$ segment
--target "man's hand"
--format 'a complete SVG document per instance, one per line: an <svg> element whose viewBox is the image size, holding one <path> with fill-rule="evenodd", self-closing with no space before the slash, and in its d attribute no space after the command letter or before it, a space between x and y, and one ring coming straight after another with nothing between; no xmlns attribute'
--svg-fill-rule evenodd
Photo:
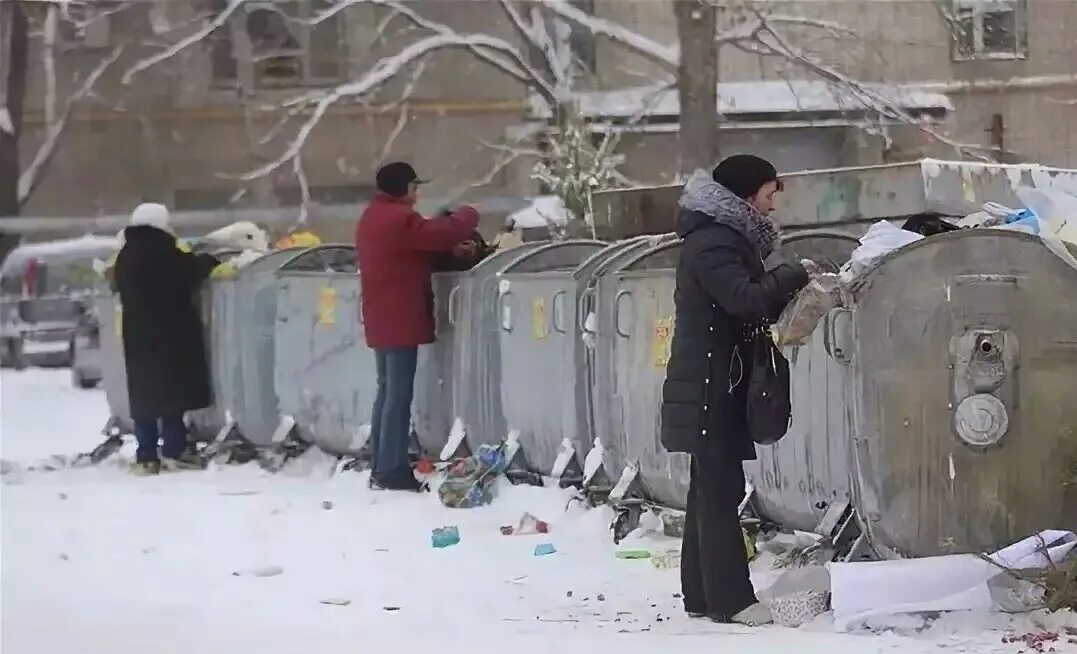
<svg viewBox="0 0 1077 654"><path fill-rule="evenodd" d="M473 240L468 240L454 246L452 250L453 255L458 258L466 258L475 256L477 249L477 243Z"/></svg>

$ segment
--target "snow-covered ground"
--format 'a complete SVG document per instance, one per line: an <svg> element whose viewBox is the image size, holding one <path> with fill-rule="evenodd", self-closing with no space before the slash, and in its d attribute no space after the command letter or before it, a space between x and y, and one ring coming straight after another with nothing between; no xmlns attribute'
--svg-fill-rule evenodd
<svg viewBox="0 0 1077 654"><path fill-rule="evenodd" d="M947 615L924 628L924 619L900 620L897 630L835 634L826 615L796 631L782 628L748 629L687 619L680 611L677 570L656 570L648 561L618 560L608 532L609 511L566 507L569 496L561 490L503 486L493 506L471 510L445 510L433 495L411 496L370 492L362 472L330 476L331 462L315 454L274 476L248 465L138 479L117 463L53 472L7 472L2 485L2 643L3 654L258 652L413 652L425 647L467 652L617 651L623 654L666 651L763 653L1016 652L1023 648L1002 642L1008 627L1020 633L1037 630L1037 616L1015 619L976 615ZM66 372L34 370L0 376L0 457L24 465L53 454L70 454L94 447L107 413L102 393L71 390ZM501 536L498 526L516 523L527 511L552 524L547 536ZM460 527L461 543L440 551L430 547L430 530L450 523ZM553 542L558 553L535 558L535 544ZM1059 652L1077 652L1064 638L1054 645ZM278 566L275 576L242 574ZM761 585L774 575L761 570L756 576Z"/></svg>

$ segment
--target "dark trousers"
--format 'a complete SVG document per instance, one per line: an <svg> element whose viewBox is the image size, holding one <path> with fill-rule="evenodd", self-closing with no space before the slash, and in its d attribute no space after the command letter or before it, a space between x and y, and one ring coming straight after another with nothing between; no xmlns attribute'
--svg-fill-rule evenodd
<svg viewBox="0 0 1077 654"><path fill-rule="evenodd" d="M377 373L377 390L371 421L371 449L372 475L375 480L389 482L411 472L408 451L410 436L411 404L413 399L418 350L417 346L375 350Z"/></svg>
<svg viewBox="0 0 1077 654"><path fill-rule="evenodd" d="M134 429L137 442L136 461L141 462L151 462L158 461L158 444L161 443L160 455L167 458L177 458L183 453L187 446L187 431L182 416L171 416L162 418L148 419L134 419Z"/></svg>
<svg viewBox="0 0 1077 654"><path fill-rule="evenodd" d="M682 548L681 577L684 606L687 612L703 614L727 623L733 616L757 601L750 581L747 556L737 509L744 495L745 477L741 461L732 461L711 454L693 456Z"/></svg>

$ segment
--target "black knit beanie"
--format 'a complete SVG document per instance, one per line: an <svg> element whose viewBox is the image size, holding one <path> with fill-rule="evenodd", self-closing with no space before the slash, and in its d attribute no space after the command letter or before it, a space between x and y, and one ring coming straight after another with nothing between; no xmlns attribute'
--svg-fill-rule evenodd
<svg viewBox="0 0 1077 654"><path fill-rule="evenodd" d="M774 166L767 160L750 154L737 154L729 157L720 162L714 169L712 173L712 179L742 199L746 199L756 194L765 183L778 180L777 172Z"/></svg>

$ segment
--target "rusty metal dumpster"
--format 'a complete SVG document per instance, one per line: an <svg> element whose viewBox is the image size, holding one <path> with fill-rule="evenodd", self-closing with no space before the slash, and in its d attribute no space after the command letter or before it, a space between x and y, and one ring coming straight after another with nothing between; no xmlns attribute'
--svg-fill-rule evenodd
<svg viewBox="0 0 1077 654"><path fill-rule="evenodd" d="M1069 528L1077 523L1077 491L1063 483L1077 460L1077 404L1074 400L1077 373L1077 272L1030 235L982 228L927 238L888 255L854 287L855 309L833 311L825 322L830 353L845 366L855 403L851 416L855 445L854 489L865 533L876 552L884 556L922 556L950 552L988 552L1045 528Z"/></svg>
<svg viewBox="0 0 1077 654"><path fill-rule="evenodd" d="M599 241L565 241L545 245L524 254L508 265L500 274L498 305L500 317L499 333L501 360L501 402L508 430L517 432L526 466L534 472L550 475L565 439L578 453L582 440L587 440L583 398L587 379L577 309L577 298L587 283L589 270L582 265L604 247Z"/></svg>
<svg viewBox="0 0 1077 654"><path fill-rule="evenodd" d="M372 406L376 393L376 369L373 351L366 346L359 307L359 282L357 278L354 247L345 245L325 245L294 254L276 270L275 290L278 294L274 344L276 366L272 378L275 382L280 415L294 418L301 437L326 451L337 454L356 454L367 440Z"/></svg>
<svg viewBox="0 0 1077 654"><path fill-rule="evenodd" d="M612 403L612 422L623 429L623 446L613 429L606 459L613 466L633 466L648 497L668 506L684 507L689 481L688 456L668 453L660 443L660 414L661 392L674 329L674 273L679 255L680 241L671 241L637 251L614 272L612 342L606 345L612 352L612 393L606 394ZM746 463L746 471L756 489L755 504L764 516L794 529L813 529L832 500L849 498L849 479L843 423L846 403L839 384L843 376L839 365L826 354L819 331L809 344L786 352L791 364L794 417L788 435L775 446L759 448L759 460ZM783 252L789 257L831 261L839 265L848 259L858 241L845 234L816 230L791 235L783 241Z"/></svg>
<svg viewBox="0 0 1077 654"><path fill-rule="evenodd" d="M243 436L253 444L263 446L270 444L279 421L274 374L275 351L274 347L278 292L275 274L282 263L296 255L296 249L271 252L239 268L234 277L212 280L209 288L211 309L210 316L211 369L216 403L226 418L230 416Z"/></svg>
<svg viewBox="0 0 1077 654"><path fill-rule="evenodd" d="M497 444L507 436L507 426L501 404L501 355L498 337L500 318L498 307L501 288L499 273L519 257L541 246L537 243L528 243L512 249L495 253L467 272L452 275L453 285L447 298L447 318L452 327L450 341L452 348L452 379L450 392L453 419L461 422L466 433L466 444L473 449L483 444Z"/></svg>

